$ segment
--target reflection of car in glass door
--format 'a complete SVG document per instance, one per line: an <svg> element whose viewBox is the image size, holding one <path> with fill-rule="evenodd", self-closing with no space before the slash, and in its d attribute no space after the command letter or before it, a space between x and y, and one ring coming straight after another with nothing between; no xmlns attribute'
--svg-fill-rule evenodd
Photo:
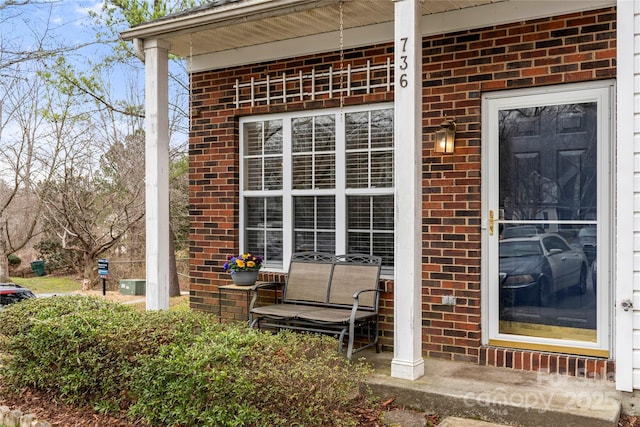
<svg viewBox="0 0 640 427"><path fill-rule="evenodd" d="M578 242L587 257L589 264L593 262L596 256L597 250L597 229L595 225L591 225L581 228L577 235Z"/></svg>
<svg viewBox="0 0 640 427"><path fill-rule="evenodd" d="M574 287L582 294L586 292L587 282L587 258L581 250L571 247L561 236L551 233L501 240L499 244L500 266L500 296L503 301L507 300L512 301L516 298L528 298L541 305L546 306L551 305L555 300L559 292Z"/></svg>

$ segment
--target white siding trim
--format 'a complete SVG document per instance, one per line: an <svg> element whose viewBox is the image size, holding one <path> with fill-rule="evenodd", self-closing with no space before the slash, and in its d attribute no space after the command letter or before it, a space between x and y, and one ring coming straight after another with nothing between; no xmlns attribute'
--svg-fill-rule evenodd
<svg viewBox="0 0 640 427"><path fill-rule="evenodd" d="M634 217L638 215L638 206L635 202L633 207L628 203L638 197L640 188L637 184L640 167L635 165L637 154L634 149L635 141L640 141L639 126L635 124L639 116L640 108L633 103L638 94L637 80L640 69L636 64L636 58L638 53L639 27L637 23L638 3L625 0L617 0L617 102L615 170L616 214L614 235L615 241L615 250L613 262L613 290L612 300L614 304L614 345L616 364L616 389L629 392L634 388L640 388L640 320L634 311L625 312L619 305L623 299L636 298L640 288L637 272L639 268L633 264L640 248L633 243L638 239L640 231L634 224Z"/></svg>
<svg viewBox="0 0 640 427"><path fill-rule="evenodd" d="M438 14L422 16L422 36L427 36L544 17L615 6L616 0L567 1L544 1L538 0L516 1L512 0ZM339 49L339 31L332 32L297 38L200 55L193 57L191 72L198 72L304 55L335 51ZM389 22L349 29L343 31L344 49L390 42L394 39L394 22Z"/></svg>

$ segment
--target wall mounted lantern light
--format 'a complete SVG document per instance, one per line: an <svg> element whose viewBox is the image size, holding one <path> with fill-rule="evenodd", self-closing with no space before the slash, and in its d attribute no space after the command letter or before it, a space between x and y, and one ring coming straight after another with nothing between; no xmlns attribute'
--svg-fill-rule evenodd
<svg viewBox="0 0 640 427"><path fill-rule="evenodd" d="M455 121L451 120L447 120L442 123L440 128L435 133L435 145L434 149L436 153L444 153L449 154L454 153L454 143L455 139L456 125Z"/></svg>

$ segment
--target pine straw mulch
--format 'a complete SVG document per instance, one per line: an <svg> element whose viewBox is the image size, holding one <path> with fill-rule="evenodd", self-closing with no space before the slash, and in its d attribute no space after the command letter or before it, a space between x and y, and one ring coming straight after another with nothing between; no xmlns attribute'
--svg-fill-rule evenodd
<svg viewBox="0 0 640 427"><path fill-rule="evenodd" d="M73 408L63 402L59 401L53 396L46 395L46 394L26 389L19 395L12 394L7 391L5 386L0 381L0 405L5 405L12 409L19 409L24 414L28 413L33 414L40 420L47 421L53 426L68 427L66 426L89 427L142 427L147 425L141 422L136 422L126 419L124 413L121 418L99 414L88 408Z"/></svg>

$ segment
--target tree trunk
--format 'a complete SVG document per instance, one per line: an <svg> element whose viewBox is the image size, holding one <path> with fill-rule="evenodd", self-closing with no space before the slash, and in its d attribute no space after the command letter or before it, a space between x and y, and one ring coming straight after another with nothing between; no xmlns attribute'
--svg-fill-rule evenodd
<svg viewBox="0 0 640 427"><path fill-rule="evenodd" d="M180 296L180 290L179 279L177 271L177 265L175 253L175 247L174 243L175 237L172 226L170 224L169 228L170 232L169 251L170 258L169 263L169 281L170 279L169 288L169 297L175 297Z"/></svg>
<svg viewBox="0 0 640 427"><path fill-rule="evenodd" d="M2 251L0 251L0 283L10 282L9 281L8 260L7 254Z"/></svg>
<svg viewBox="0 0 640 427"><path fill-rule="evenodd" d="M82 290L87 291L93 288L94 283L93 270L93 260L88 253L84 253L84 269L82 285Z"/></svg>

